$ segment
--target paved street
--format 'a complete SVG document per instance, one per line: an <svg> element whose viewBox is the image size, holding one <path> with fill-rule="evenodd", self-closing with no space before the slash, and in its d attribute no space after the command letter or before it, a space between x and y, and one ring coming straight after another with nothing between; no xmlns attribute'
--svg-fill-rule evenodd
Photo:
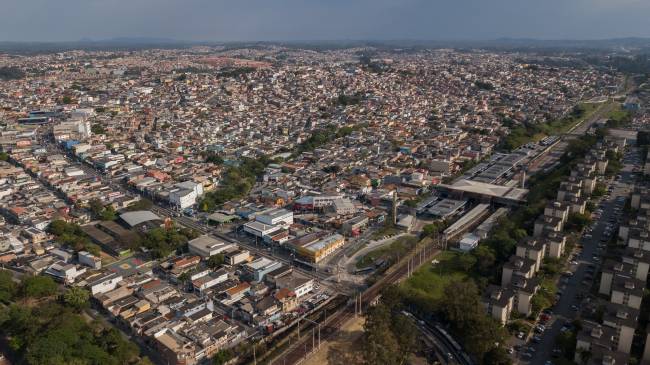
<svg viewBox="0 0 650 365"><path fill-rule="evenodd" d="M573 275L565 279L561 279L558 288L562 293L559 301L553 309L552 319L547 323L546 330L541 336L541 343L537 344L530 343L526 345L533 349L533 358L529 361L519 358L517 363L536 365L546 364L551 361L556 339L565 323L570 322L578 316L581 303L578 294L584 294L587 301L590 288L598 271L596 267L602 262L601 257L604 244L603 240L608 241L608 230L610 235L617 235L616 221L620 215L625 201L622 197L627 197L630 191L631 184L634 180L632 159L634 154L638 153L637 149L633 148L626 153L620 181L612 181L612 189L610 195L604 197L598 209L603 209L600 218L594 220L592 232L584 235L581 241L583 248L570 266ZM562 284L562 280L566 281L566 284Z"/></svg>

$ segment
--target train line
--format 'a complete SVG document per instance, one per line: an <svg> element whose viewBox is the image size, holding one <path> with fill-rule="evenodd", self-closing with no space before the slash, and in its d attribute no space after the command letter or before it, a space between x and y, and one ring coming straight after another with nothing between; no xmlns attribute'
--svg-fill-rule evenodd
<svg viewBox="0 0 650 365"><path fill-rule="evenodd" d="M361 311L374 303L378 298L381 292L387 285L399 282L403 278L409 275L416 268L428 262L440 252L438 242L433 241L422 247L420 247L408 256L389 268L381 278L371 286L360 294L359 298ZM344 307L324 320L321 324L321 341L325 341L334 339L338 332L346 323L357 315L357 306L353 300ZM284 353L273 360L269 364L275 363L288 365L299 364L306 359L317 350L314 345L313 339L309 336L305 336Z"/></svg>

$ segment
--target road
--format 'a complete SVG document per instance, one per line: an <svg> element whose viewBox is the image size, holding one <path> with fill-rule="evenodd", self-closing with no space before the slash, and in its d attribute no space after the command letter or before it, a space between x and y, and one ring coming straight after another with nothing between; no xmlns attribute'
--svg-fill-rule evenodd
<svg viewBox="0 0 650 365"><path fill-rule="evenodd" d="M529 343L528 346L535 350L533 358L528 361L523 359L517 360L521 364L542 365L551 360L552 352L555 347L555 340L561 332L562 325L578 317L581 306L581 302L590 300L589 291L593 283L595 275L598 271L597 267L601 264L604 244L601 239L608 240L606 232L611 225L611 234L616 235L617 230L614 223L620 216L625 201L620 198L628 196L635 178L632 170L633 166L631 162L638 150L633 148L626 153L620 181L612 184L611 195L605 197L598 206L602 211L601 217L592 224L591 238L587 235L583 236L581 240L583 248L574 261L570 266L573 276L560 280L565 282L558 287L562 292L560 299L553 309L552 318L546 325L546 330L541 336L541 342L537 345ZM579 294L585 295L583 300L579 299Z"/></svg>

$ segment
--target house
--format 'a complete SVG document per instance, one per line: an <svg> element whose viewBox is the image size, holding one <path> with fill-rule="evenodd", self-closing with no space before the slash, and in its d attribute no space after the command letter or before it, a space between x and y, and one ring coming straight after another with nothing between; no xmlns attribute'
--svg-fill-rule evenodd
<svg viewBox="0 0 650 365"><path fill-rule="evenodd" d="M73 283L76 279L78 277L86 272L86 268L83 268L73 264L67 264L62 261L58 261L53 264L46 270L45 269L45 274L49 275L53 277L58 281L68 284Z"/></svg>
<svg viewBox="0 0 650 365"><path fill-rule="evenodd" d="M270 272L280 267L282 265L278 262L265 257L260 257L255 260L251 262L244 264L244 270L251 279L255 281L259 281L263 280L265 275Z"/></svg>
<svg viewBox="0 0 650 365"><path fill-rule="evenodd" d="M78 254L78 259L80 263L89 267L93 269L97 270L101 269L101 260L100 258L93 255L86 251L79 251Z"/></svg>
<svg viewBox="0 0 650 365"><path fill-rule="evenodd" d="M301 275L294 272L292 274L280 277L276 279L275 283L276 289L287 289L295 293L298 299L299 298L313 290L315 284L314 279L305 277Z"/></svg>
<svg viewBox="0 0 650 365"><path fill-rule="evenodd" d="M281 306L281 310L286 313L294 310L298 306L298 302L296 294L290 290L286 288L281 288L274 293L274 298L279 302Z"/></svg>
<svg viewBox="0 0 650 365"><path fill-rule="evenodd" d="M89 282L88 287L91 292L93 296L100 293L105 293L110 291L116 288L118 283L123 280L123 276L116 273L111 272L107 272Z"/></svg>
<svg viewBox="0 0 650 365"><path fill-rule="evenodd" d="M250 252L245 249L237 248L233 247L223 252L224 258L224 262L229 265L233 266L241 263L249 261L250 257Z"/></svg>

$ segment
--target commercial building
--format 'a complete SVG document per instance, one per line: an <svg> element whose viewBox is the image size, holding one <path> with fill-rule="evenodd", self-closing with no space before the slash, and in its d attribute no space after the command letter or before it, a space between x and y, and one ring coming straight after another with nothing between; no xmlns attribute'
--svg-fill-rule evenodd
<svg viewBox="0 0 650 365"><path fill-rule="evenodd" d="M214 255L227 251L231 249L235 249L237 245L209 235L202 235L188 242L189 252L200 256L203 258L207 258Z"/></svg>

